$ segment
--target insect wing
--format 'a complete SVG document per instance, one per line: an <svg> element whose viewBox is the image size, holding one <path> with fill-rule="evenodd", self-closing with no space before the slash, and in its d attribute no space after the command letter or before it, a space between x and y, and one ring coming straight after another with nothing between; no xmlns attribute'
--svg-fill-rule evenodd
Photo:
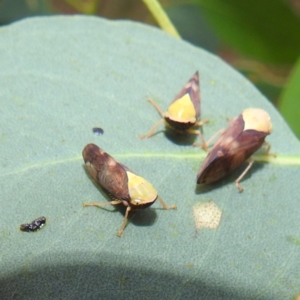
<svg viewBox="0 0 300 300"><path fill-rule="evenodd" d="M196 114L195 116L197 120L198 119L200 115L200 96L199 79L199 75L198 70L182 89L175 98L172 102L173 103L182 98L187 94L189 95L190 99L193 104Z"/></svg>
<svg viewBox="0 0 300 300"><path fill-rule="evenodd" d="M210 183L218 180L239 166L244 162L256 151L260 148L267 134L267 133L254 130L248 130L244 131L244 123L242 115L232 120L226 130L221 136L207 156L202 165L197 175L197 183Z"/></svg>
<svg viewBox="0 0 300 300"><path fill-rule="evenodd" d="M83 150L82 154L87 168L90 174L113 198L121 200L128 200L129 196L128 191L128 184L127 186L128 179L126 171L123 166L123 165L119 163L112 157L104 151L94 144L88 144Z"/></svg>

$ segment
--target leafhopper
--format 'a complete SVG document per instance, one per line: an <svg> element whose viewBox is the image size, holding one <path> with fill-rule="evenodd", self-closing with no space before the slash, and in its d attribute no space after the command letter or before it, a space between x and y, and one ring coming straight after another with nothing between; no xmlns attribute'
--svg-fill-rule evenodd
<svg viewBox="0 0 300 300"><path fill-rule="evenodd" d="M198 70L183 88L171 103L167 111L168 112L163 112L159 106L151 99L147 99L156 109L163 118L154 124L154 125L148 133L140 136L141 139L148 138L153 135L160 124L164 123L167 127L171 128L177 132L182 133L187 132L187 133L199 135L202 141L202 147L206 150L206 144L200 131L192 127L200 127L209 120L200 121L200 98L199 77Z"/></svg>
<svg viewBox="0 0 300 300"><path fill-rule="evenodd" d="M115 205L121 204L125 206L126 210L123 222L120 229L117 233L118 236L121 236L126 226L129 212L135 209L147 208L153 204L158 199L164 209L176 209L176 205L168 206L159 196L152 184L142 177L138 175L122 164L118 162L111 156L95 144L87 144L82 153L86 169L94 180L99 184L112 200L113 201L101 203L96 202L90 203L84 203L84 206L97 206L102 207L108 204Z"/></svg>
<svg viewBox="0 0 300 300"><path fill-rule="evenodd" d="M214 182L220 179L241 165L250 158L252 154L258 150L263 144L267 144L266 154L268 154L271 146L265 142L266 136L270 134L272 130L272 125L270 117L264 110L257 108L247 108L239 116L231 120L226 130L224 130L222 134L207 155L200 168L197 175L197 184L206 184ZM250 160L248 166L244 171L234 182L241 193L243 189L239 183L249 170L253 164L253 160Z"/></svg>

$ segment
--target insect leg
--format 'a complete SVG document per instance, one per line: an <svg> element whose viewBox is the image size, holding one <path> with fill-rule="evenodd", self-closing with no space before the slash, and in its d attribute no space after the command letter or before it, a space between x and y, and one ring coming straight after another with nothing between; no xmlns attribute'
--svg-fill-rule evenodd
<svg viewBox="0 0 300 300"><path fill-rule="evenodd" d="M200 126L198 127L203 126L203 124L208 123L209 123L209 119L204 119L206 120L196 122L194 126Z"/></svg>
<svg viewBox="0 0 300 300"><path fill-rule="evenodd" d="M84 207L89 206L95 206L102 207L110 204L111 205L117 205L122 203L122 201L120 200L114 200L116 201L102 202L97 202L83 203L83 205Z"/></svg>
<svg viewBox="0 0 300 300"><path fill-rule="evenodd" d="M270 153L270 149L271 147L270 143L269 143L265 141L264 140L264 144L263 144L266 148L264 152L264 155L271 156L275 157L276 159L276 154L274 153Z"/></svg>
<svg viewBox="0 0 300 300"><path fill-rule="evenodd" d="M219 135L223 134L225 130L223 129L219 130L207 141L207 146L209 146L215 138Z"/></svg>
<svg viewBox="0 0 300 300"><path fill-rule="evenodd" d="M155 132L157 128L160 124L164 122L164 119L162 119L157 122L155 124L151 129L146 135L140 135L139 138L142 139L151 137Z"/></svg>
<svg viewBox="0 0 300 300"><path fill-rule="evenodd" d="M177 209L177 206L175 205L167 206L165 202L158 196L158 199L161 204L163 207L163 209L167 210L172 209Z"/></svg>
<svg viewBox="0 0 300 300"><path fill-rule="evenodd" d="M121 237L124 230L126 226L128 218L128 215L131 210L131 207L128 206L126 210L124 218L120 229L117 233L117 236Z"/></svg>
<svg viewBox="0 0 300 300"><path fill-rule="evenodd" d="M235 181L236 187L238 188L239 192L242 192L243 190L242 186L239 183L242 179L252 166L254 162L255 161L251 160L246 168L243 172Z"/></svg>
<svg viewBox="0 0 300 300"><path fill-rule="evenodd" d="M163 112L160 108L154 101L154 100L150 98L146 99L149 101L147 102L150 102L156 109L162 117L164 117L164 113Z"/></svg>
<svg viewBox="0 0 300 300"><path fill-rule="evenodd" d="M192 144L195 145L196 145L200 147L206 151L207 153L208 151L207 143L206 143L204 138L202 134L199 130L187 129L189 130L185 131L191 134L197 134L200 138L202 142L202 144L201 145L196 143Z"/></svg>
<svg viewBox="0 0 300 300"><path fill-rule="evenodd" d="M209 147L212 142L218 135L222 134L225 130L223 129L218 131L205 143L205 144L207 148ZM201 144L197 143L193 143L193 147L194 146L198 147L203 148Z"/></svg>

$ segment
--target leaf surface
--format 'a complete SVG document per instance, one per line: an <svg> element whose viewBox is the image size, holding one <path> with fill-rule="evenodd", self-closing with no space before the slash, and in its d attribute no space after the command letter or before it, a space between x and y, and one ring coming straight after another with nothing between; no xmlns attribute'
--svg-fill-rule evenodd
<svg viewBox="0 0 300 300"><path fill-rule="evenodd" d="M154 28L127 21L114 22L92 17L75 16L28 19L0 29L0 112L1 144L0 165L0 212L0 286L2 298L77 299L290 299L299 291L300 236L299 231L299 143L276 110L249 82L215 56L169 36ZM206 154L191 145L194 140L165 134L162 129L149 140L139 140L138 135L146 133L160 117L146 99L151 96L164 110L197 69L200 74L200 89L202 105L202 118L211 120L203 129L205 139L227 125L227 118L232 118L248 107L260 107L268 111L272 118L274 131L267 139L278 156L266 163L267 158L262 156L242 182L245 192L239 195L233 183L241 170L233 173L215 185L196 189L196 173ZM123 219L123 211L109 207L105 210L92 207L82 208L82 202L108 201L84 171L81 152L85 145L92 142L98 145L125 165L150 181L167 204L179 206L177 211L161 211L158 201L152 207L133 214L122 238L115 237ZM212 200L222 211L221 223L217 229L201 229L196 233L192 207ZM46 227L35 233L20 232L19 226L43 215L48 218ZM93 127L102 127L105 134L98 136L92 132Z"/></svg>

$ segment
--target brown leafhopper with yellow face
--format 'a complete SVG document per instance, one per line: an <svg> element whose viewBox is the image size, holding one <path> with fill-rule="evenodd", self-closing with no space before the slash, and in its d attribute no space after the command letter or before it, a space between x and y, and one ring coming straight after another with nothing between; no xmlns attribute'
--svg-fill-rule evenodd
<svg viewBox="0 0 300 300"><path fill-rule="evenodd" d="M262 109L252 108L247 108L239 116L231 120L226 130L222 134L208 154L200 168L197 175L197 184L206 184L214 182L220 179L238 167L243 163L256 151L265 143L266 136L270 134L272 130L272 126L269 114ZM251 161L239 178L235 181L236 185L240 192L244 191L239 182L251 167L254 161ZM266 152L267 154L269 152L270 146L268 145Z"/></svg>
<svg viewBox="0 0 300 300"><path fill-rule="evenodd" d="M199 80L199 76L197 71L171 103L169 107L167 112L164 113L156 103L151 99L147 100L155 107L162 117L163 119L159 120L146 135L139 136L142 139L151 137L155 132L158 126L164 122L166 126L180 133L186 132L191 134L195 134L199 135L202 140L203 146L206 150L206 145L201 133L199 130L192 129L191 127L198 127L202 125L209 120L199 121L200 115L200 103Z"/></svg>
<svg viewBox="0 0 300 300"><path fill-rule="evenodd" d="M149 207L158 199L162 205L164 209L176 209L176 206L167 206L161 198L159 197L157 192L153 186L146 180L142 177L138 176L125 166L117 161L103 150L94 144L87 144L82 153L86 168L91 176L107 193L112 199L112 201L103 203L84 203L84 206L104 206L108 204L115 205L122 204L127 207L124 219L121 227L117 234L120 237L126 226L128 215L131 210Z"/></svg>

